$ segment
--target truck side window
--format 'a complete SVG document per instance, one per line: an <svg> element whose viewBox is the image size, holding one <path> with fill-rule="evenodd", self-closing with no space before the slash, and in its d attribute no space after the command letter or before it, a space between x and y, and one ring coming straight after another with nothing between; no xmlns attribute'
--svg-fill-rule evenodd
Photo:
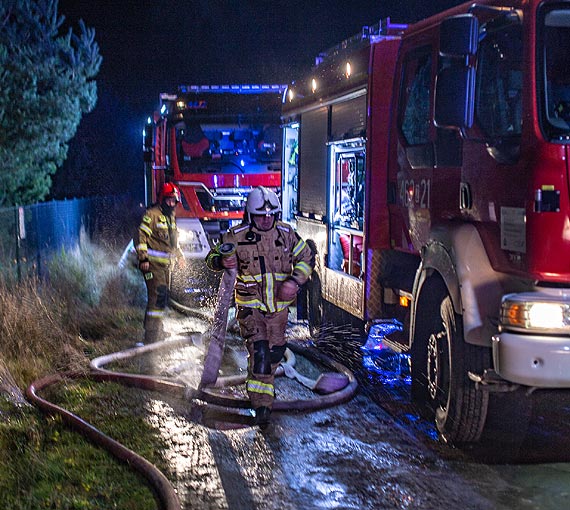
<svg viewBox="0 0 570 510"><path fill-rule="evenodd" d="M404 71L403 88L401 102L401 115L400 128L408 145L421 145L429 142L431 82L431 53L426 49L418 53L412 54L404 64Z"/></svg>
<svg viewBox="0 0 570 510"><path fill-rule="evenodd" d="M523 54L521 25L517 24L493 26L489 23L484 29L484 36L479 45L475 113L477 121L484 134L491 139L516 136L520 135L522 131L522 62Z"/></svg>
<svg viewBox="0 0 570 510"><path fill-rule="evenodd" d="M337 205L336 211L335 222L342 226L359 230L363 230L364 204L364 159L363 155L354 153L344 154L340 153L337 157L337 184L338 194L335 201Z"/></svg>

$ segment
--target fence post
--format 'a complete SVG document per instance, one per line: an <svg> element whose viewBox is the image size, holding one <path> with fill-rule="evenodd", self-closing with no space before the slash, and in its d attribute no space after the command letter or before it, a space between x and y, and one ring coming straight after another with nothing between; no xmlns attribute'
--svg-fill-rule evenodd
<svg viewBox="0 0 570 510"><path fill-rule="evenodd" d="M23 221L20 220L23 215L23 207L14 207L15 219L16 246L16 256L17 274L17 278L19 284L22 280L21 263L20 258L20 253L21 239L25 237L25 228L23 225Z"/></svg>

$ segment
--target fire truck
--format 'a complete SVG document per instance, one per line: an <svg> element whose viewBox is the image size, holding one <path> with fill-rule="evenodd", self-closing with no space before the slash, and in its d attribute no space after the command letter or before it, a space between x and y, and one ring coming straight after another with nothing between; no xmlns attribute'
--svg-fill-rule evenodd
<svg viewBox="0 0 570 510"><path fill-rule="evenodd" d="M158 192L164 182L174 182L181 189L182 206L177 209L177 222L180 232L181 247L188 258L204 258L212 243L235 222L242 218L245 200L252 187L262 185L279 192L281 183L281 141L280 112L285 85L212 85L180 86L175 94L166 93L160 94L159 110L148 120L143 133L146 203L156 202Z"/></svg>
<svg viewBox="0 0 570 510"><path fill-rule="evenodd" d="M290 84L283 105L284 140L283 179L284 216L316 250L316 270L307 287L307 315L313 332L334 316L358 321L374 333L385 331L383 344L411 360L411 393L423 414L432 419L442 439L456 443L480 441L493 391L534 390L570 388L570 51L570 2L541 0L482 0L464 4L409 26L383 21L319 55L311 72Z"/></svg>

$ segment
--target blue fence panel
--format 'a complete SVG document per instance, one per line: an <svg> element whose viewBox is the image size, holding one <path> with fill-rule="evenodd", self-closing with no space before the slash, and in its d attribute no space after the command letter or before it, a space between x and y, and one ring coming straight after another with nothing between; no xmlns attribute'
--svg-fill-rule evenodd
<svg viewBox="0 0 570 510"><path fill-rule="evenodd" d="M8 281L17 281L29 276L45 277L47 270L47 265L53 254L78 245L83 232L90 239L96 242L104 242L112 246L126 245L140 217L141 210L140 205L133 205L128 195L121 196L97 197L49 202L14 208L0 208L0 276Z"/></svg>

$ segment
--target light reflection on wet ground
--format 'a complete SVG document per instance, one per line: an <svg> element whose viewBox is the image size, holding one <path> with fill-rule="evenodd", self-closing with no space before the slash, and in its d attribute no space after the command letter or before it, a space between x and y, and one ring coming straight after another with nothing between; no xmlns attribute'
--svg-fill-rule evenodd
<svg viewBox="0 0 570 510"><path fill-rule="evenodd" d="M172 466L174 481L186 508L211 509L319 509L324 508L357 509L421 508L427 510L445 508L487 509L565 509L570 485L569 403L565 394L553 392L545 399L537 394L530 396L533 406L514 406L512 395L493 395L491 413L484 439L486 444L460 449L438 443L434 428L419 416L410 400L409 383L404 366L395 364L388 353L370 353L360 349L363 341L358 332L347 327L326 330L318 342L319 348L350 368L358 378L361 386L357 397L347 404L311 413L274 413L271 427L263 433L253 426L251 411L220 408L201 402L184 402L169 398L148 398L149 421L159 429L170 446L166 454ZM197 339L193 345L136 361L140 369L182 380L191 387L199 381L204 345ZM229 334L226 347L222 375L242 374L246 369L245 353L240 337ZM166 326L176 337L207 329L204 323L172 313ZM276 383L278 398L311 398L311 392L293 381L280 377ZM289 329L290 337L299 341L308 341L306 325L296 324ZM318 368L300 358L300 371L312 378L318 373ZM245 397L243 388L223 390ZM504 408L512 408L513 418L505 419Z"/></svg>
<svg viewBox="0 0 570 510"><path fill-rule="evenodd" d="M363 349L353 360L350 354L342 354L347 350L356 353L355 346L339 347L342 342L333 331L325 335L321 347L330 354L341 351L340 355L354 371L360 381L362 392L376 402L422 443L443 460L450 462L456 471L471 481L481 494L487 494L499 508L528 508L549 510L568 507L566 500L570 491L570 404L570 393L563 391L537 391L529 395L523 389L510 393L494 393L490 395L490 406L486 426L480 443L456 448L441 444L437 438L437 432L431 424L422 419L411 401L409 373L406 366L406 359L397 360L387 351L372 353ZM487 469L494 475L489 479L481 474ZM402 377L396 376L399 370Z"/></svg>

